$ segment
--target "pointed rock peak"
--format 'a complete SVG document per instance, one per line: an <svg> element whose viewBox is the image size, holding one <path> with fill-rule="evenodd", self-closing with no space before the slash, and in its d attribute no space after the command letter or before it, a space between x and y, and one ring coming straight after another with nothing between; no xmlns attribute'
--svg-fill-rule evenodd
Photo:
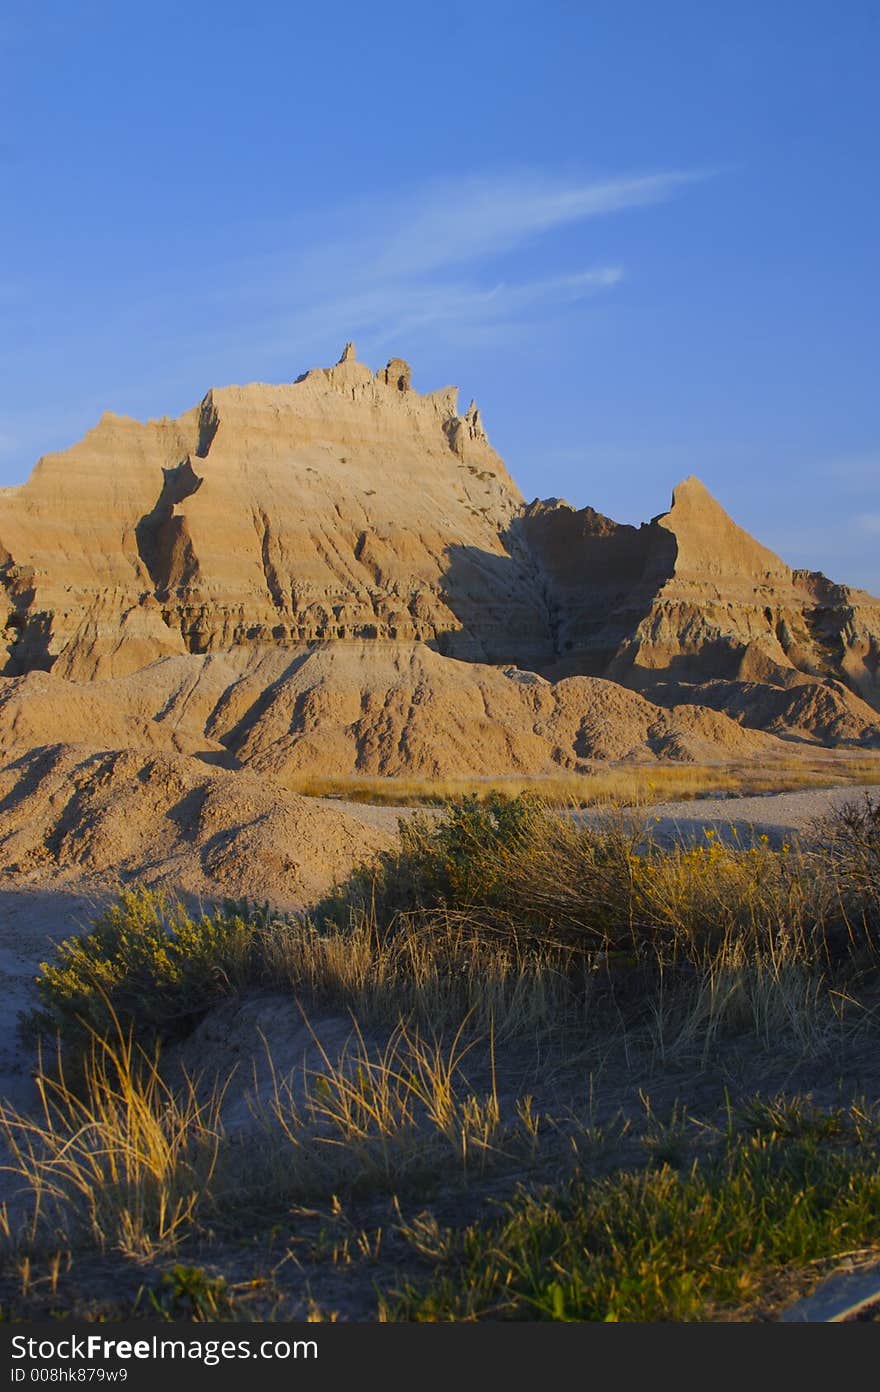
<svg viewBox="0 0 880 1392"><path fill-rule="evenodd" d="M365 387L373 380L372 370L357 360L355 344L348 340L336 364L332 367L311 369L303 378L296 380L309 380L317 383L326 382L336 389L347 393L356 388Z"/></svg>
<svg viewBox="0 0 880 1392"><path fill-rule="evenodd" d="M790 579L790 572L781 559L738 525L698 478L691 474L674 488L670 511L653 520L675 537L677 546L676 574L700 573L704 576L724 574L735 576L741 581L749 577L753 579L770 575Z"/></svg>
<svg viewBox="0 0 880 1392"><path fill-rule="evenodd" d="M680 515L685 514L689 516L722 516L730 521L730 516L721 505L714 494L707 489L706 484L693 473L689 473L688 477L675 485L673 492L673 501L667 516L673 511Z"/></svg>
<svg viewBox="0 0 880 1392"><path fill-rule="evenodd" d="M475 401L472 398L464 419L468 427L471 438L477 440L486 440L486 436L480 412Z"/></svg>
<svg viewBox="0 0 880 1392"><path fill-rule="evenodd" d="M402 392L409 391L411 382L411 367L406 361L400 358L390 358L384 370L380 369L376 375L380 380Z"/></svg>
<svg viewBox="0 0 880 1392"><path fill-rule="evenodd" d="M708 489L696 475L689 475L674 487L672 497L672 506L686 502L708 502L720 507Z"/></svg>
<svg viewBox="0 0 880 1392"><path fill-rule="evenodd" d="M654 520L668 520L669 525L681 525L685 524L706 526L721 525L735 525L726 511L700 479L691 474L676 485L673 490L670 510Z"/></svg>

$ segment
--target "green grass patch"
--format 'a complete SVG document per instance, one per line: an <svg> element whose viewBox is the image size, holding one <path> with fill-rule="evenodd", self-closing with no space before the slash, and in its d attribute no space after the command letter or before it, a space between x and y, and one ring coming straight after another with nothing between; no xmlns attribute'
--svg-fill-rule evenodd
<svg viewBox="0 0 880 1392"><path fill-rule="evenodd" d="M751 1106L749 1128L739 1134L728 1133L710 1153L681 1170L668 1164L591 1179L580 1178L537 1192L519 1191L495 1223L470 1226L458 1233L414 1227L404 1232L434 1269L426 1281L409 1284L384 1300L382 1317L393 1320L691 1321L744 1315L788 1273L854 1249L880 1243L880 1179L876 1118L857 1107L829 1114L795 1099Z"/></svg>

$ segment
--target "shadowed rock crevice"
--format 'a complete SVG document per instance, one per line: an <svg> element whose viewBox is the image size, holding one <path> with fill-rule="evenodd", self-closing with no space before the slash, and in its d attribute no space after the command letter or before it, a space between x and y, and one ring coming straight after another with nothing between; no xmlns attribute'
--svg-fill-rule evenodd
<svg viewBox="0 0 880 1392"><path fill-rule="evenodd" d="M515 665L532 670L541 670L556 661L550 609L539 576L521 555L492 552L473 546L454 544L445 548L446 565L441 578L440 597L445 608L457 619L460 626L438 629L432 646L442 655L468 661Z"/></svg>
<svg viewBox="0 0 880 1392"><path fill-rule="evenodd" d="M207 456L216 434L219 426L219 412L215 402L213 391L209 391L199 406L197 446L195 453L198 458L203 459Z"/></svg>
<svg viewBox="0 0 880 1392"><path fill-rule="evenodd" d="M290 612L290 605L286 598L284 586L274 558L275 545L273 539L272 524L268 514L262 509L258 509L254 516L254 525L260 540L260 557L267 592L272 604L280 611Z"/></svg>
<svg viewBox="0 0 880 1392"><path fill-rule="evenodd" d="M163 487L152 511L140 518L135 530L139 555L150 576L157 599L165 599L171 590L190 585L197 576L198 566L185 518L176 514L176 507L187 498L193 496L202 485L203 479L194 472L191 459L187 458L175 467L163 470Z"/></svg>
<svg viewBox="0 0 880 1392"><path fill-rule="evenodd" d="M29 568L20 568L9 558L0 568L0 585L7 610L3 625L3 642L6 652L6 660L0 663L0 675L17 676L29 671L50 671L56 658L50 649L52 638L52 614L34 608L36 593L34 572Z"/></svg>
<svg viewBox="0 0 880 1392"><path fill-rule="evenodd" d="M533 502L512 525L544 577L554 636L557 675L604 675L612 665L627 666L626 654L635 642L639 627L650 613L660 591L674 574L678 547L674 535L657 524L657 520L637 527L618 524L589 507L579 511L553 500Z"/></svg>
<svg viewBox="0 0 880 1392"><path fill-rule="evenodd" d="M674 536L654 522L637 528L619 525L590 508L578 511L554 500L533 503L503 531L504 554L463 546L448 546L441 590L443 601L462 626L438 633L436 647L443 654L461 659L515 664L557 678L573 675L597 676L627 671L637 647L640 626L649 615L663 586L674 574L677 549Z"/></svg>

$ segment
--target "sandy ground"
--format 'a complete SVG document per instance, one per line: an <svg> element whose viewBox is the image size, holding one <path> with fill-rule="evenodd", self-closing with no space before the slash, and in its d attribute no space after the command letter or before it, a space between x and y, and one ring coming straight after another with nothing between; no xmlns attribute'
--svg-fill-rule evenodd
<svg viewBox="0 0 880 1392"><path fill-rule="evenodd" d="M35 1003L32 982L41 961L45 960L54 943L87 927L100 901L100 895L58 890L43 890L27 886L14 888L0 884L0 988L3 994L3 1010L0 1016L0 1097L19 1106L31 1095L30 1079L23 1065L23 1051L17 1039L17 1018L20 1011Z"/></svg>
<svg viewBox="0 0 880 1392"><path fill-rule="evenodd" d="M802 834L812 824L847 803L860 803L866 794L877 797L877 786L852 786L750 796L710 797L687 801L655 804L635 814L653 825L653 836L661 843L701 840L706 829L712 828L725 840L747 840L755 836L767 835L771 844L778 846L786 840ZM598 821L606 814L594 809L587 809L581 816L590 821Z"/></svg>

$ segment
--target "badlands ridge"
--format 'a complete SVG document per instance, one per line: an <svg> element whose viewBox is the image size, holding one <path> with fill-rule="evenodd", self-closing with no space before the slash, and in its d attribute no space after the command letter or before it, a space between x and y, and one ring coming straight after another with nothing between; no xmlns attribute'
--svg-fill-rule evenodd
<svg viewBox="0 0 880 1392"><path fill-rule="evenodd" d="M101 870L195 855L199 869L188 880L243 891L254 876L289 876L304 895L313 890L315 856L342 868L388 835L342 808L311 807L292 791L303 776L418 775L427 778L588 771L600 760L771 761L807 749L880 749L880 600L788 565L738 527L694 477L675 487L671 510L636 529L554 499L526 504L487 437L476 405L459 415L455 388L417 394L402 359L373 374L348 345L335 368L312 370L293 383L216 389L182 417L142 423L108 413L76 446L41 458L26 484L0 491L0 620L5 636L0 694L0 869L39 872L66 864Z"/></svg>

